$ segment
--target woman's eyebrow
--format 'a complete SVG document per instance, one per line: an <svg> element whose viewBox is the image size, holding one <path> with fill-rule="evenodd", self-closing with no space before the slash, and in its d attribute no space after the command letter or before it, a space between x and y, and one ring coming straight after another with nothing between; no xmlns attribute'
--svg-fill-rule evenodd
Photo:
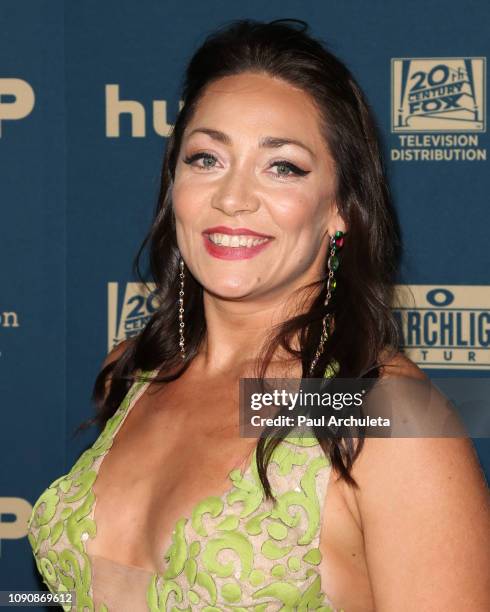
<svg viewBox="0 0 490 612"><path fill-rule="evenodd" d="M290 144L298 146L306 150L315 160L316 156L310 148L299 140L291 138L267 136L261 139L259 143L259 147L272 148L278 148L282 146ZM191 131L188 137L192 136L195 133L203 133L208 135L213 139L218 141L226 145L231 145L232 141L230 137L222 131L214 129L202 127L198 127Z"/></svg>

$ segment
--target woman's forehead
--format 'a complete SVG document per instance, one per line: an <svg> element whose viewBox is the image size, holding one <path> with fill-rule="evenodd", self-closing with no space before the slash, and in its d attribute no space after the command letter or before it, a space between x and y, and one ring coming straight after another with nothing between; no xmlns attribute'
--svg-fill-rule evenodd
<svg viewBox="0 0 490 612"><path fill-rule="evenodd" d="M324 146L319 112L309 94L301 89L281 79L262 73L244 73L221 78L208 85L197 105L191 121L185 130L188 135L199 125L220 129L224 132L243 132L248 131L300 140L313 147Z"/></svg>

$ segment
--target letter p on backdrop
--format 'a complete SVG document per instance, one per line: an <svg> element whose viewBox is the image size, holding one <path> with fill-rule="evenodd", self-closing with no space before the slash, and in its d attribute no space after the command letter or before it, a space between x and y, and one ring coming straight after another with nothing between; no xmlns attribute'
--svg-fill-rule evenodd
<svg viewBox="0 0 490 612"><path fill-rule="evenodd" d="M35 102L35 98L34 91L29 83L24 80L15 78L0 78L0 137L2 137L2 122L5 120L17 120L25 118L32 112ZM8 98L14 98L13 102Z"/></svg>

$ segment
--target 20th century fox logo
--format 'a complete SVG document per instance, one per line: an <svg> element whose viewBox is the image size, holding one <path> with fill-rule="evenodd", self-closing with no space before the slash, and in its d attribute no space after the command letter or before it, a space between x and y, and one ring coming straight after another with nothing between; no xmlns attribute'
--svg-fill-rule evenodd
<svg viewBox="0 0 490 612"><path fill-rule="evenodd" d="M391 132L397 135L399 147L391 150L391 160L415 161L428 160L434 161L473 160L486 160L486 149L480 148L478 134L486 131L486 57L461 58L393 58L391 62Z"/></svg>

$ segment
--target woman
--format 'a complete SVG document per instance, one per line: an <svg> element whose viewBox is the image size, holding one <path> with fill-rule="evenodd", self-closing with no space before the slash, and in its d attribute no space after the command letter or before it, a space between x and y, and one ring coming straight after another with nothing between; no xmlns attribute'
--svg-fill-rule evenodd
<svg viewBox="0 0 490 612"><path fill-rule="evenodd" d="M268 24L243 19L211 35L193 57L187 71L182 107L166 150L158 208L147 242L160 305L142 333L111 351L93 389L103 433L66 476L55 481L34 505L29 536L40 572L50 590L75 590L78 610L344 610L348 612L422 610L490 610L490 595L486 570L490 561L488 496L476 456L467 438L352 439L325 438L309 441L287 437L241 438L238 429L238 382L244 377L426 377L416 366L398 352L397 328L390 310L398 242L372 116L361 91L346 67L303 29L282 19Z"/></svg>

